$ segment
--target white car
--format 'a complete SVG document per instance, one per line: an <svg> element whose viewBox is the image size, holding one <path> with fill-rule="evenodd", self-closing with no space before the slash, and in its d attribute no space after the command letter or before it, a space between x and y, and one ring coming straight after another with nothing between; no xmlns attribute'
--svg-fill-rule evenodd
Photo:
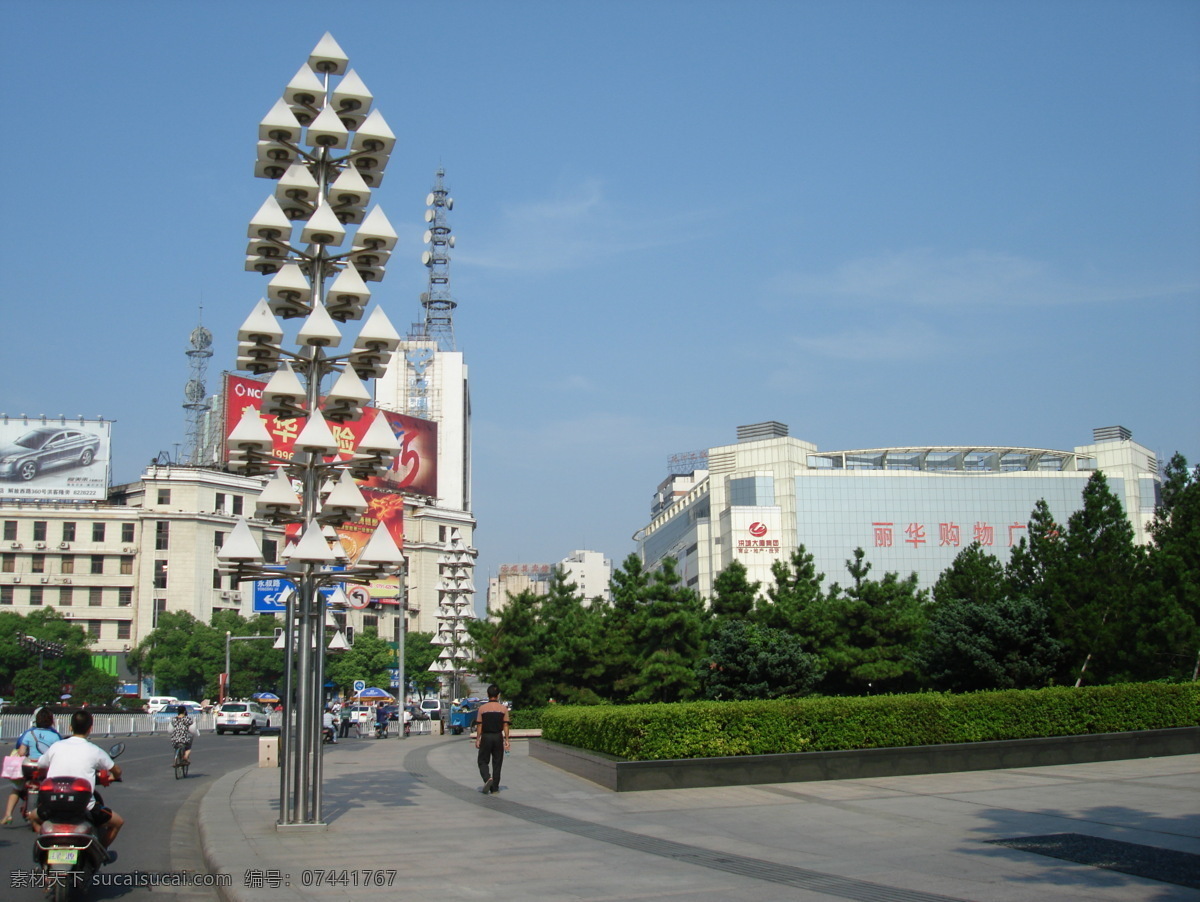
<svg viewBox="0 0 1200 902"><path fill-rule="evenodd" d="M149 698L146 708L147 713L152 714L162 713L179 704L179 700L175 697L167 696L157 696Z"/></svg>
<svg viewBox="0 0 1200 902"><path fill-rule="evenodd" d="M216 732L220 735L226 731L235 732L245 732L253 734L269 726L269 716L259 704L252 702L229 702L220 706L216 718Z"/></svg>

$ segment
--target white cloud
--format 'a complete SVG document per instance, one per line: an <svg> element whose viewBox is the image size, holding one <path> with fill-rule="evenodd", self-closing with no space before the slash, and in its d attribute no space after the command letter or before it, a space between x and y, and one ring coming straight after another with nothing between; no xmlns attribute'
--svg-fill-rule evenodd
<svg viewBox="0 0 1200 902"><path fill-rule="evenodd" d="M771 287L785 294L806 299L938 307L1035 306L1113 302L1173 297L1198 290L1196 285L1165 282L1141 284L1093 276L1089 278L1059 275L1047 262L1001 252L976 250L958 254L940 254L930 249L913 249L848 261L829 272L790 273L776 278Z"/></svg>
<svg viewBox="0 0 1200 902"><path fill-rule="evenodd" d="M510 205L490 235L482 234L472 239L471 248L456 252L456 262L488 268L512 270L562 271L597 262L621 254L686 242L694 236L697 222L707 218L702 214L687 214L650 221L643 209L626 209L609 201L599 179L587 179L551 198Z"/></svg>

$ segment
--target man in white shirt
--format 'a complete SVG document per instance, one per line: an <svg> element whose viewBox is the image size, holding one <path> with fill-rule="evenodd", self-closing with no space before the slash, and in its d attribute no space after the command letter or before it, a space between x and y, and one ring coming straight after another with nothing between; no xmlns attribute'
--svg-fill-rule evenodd
<svg viewBox="0 0 1200 902"><path fill-rule="evenodd" d="M83 779L91 784L93 795L88 804L88 818L96 827L100 841L106 848L111 845L124 822L122 817L102 804L97 804L95 793L96 772L103 769L110 771L114 779L120 779L121 769L106 752L87 740L93 725L93 718L90 712L81 709L72 715L71 724L72 736L51 745L38 761L39 769L45 771L47 778L68 777ZM46 820L40 811L30 817L34 831L39 832L42 821Z"/></svg>

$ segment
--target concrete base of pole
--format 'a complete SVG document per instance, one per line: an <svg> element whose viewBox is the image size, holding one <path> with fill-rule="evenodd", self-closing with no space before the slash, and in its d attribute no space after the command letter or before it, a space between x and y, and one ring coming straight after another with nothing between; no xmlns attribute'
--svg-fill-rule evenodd
<svg viewBox="0 0 1200 902"><path fill-rule="evenodd" d="M317 823L291 824L276 823L276 831L280 833L295 833L318 832L324 832L328 829L328 824L323 822Z"/></svg>

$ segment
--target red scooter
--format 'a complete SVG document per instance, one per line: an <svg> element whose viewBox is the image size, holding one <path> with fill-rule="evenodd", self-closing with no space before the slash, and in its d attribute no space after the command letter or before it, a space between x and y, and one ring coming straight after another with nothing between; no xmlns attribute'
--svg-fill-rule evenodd
<svg viewBox="0 0 1200 902"><path fill-rule="evenodd" d="M87 814L93 789L87 780L70 777L52 778L42 778L38 784L38 800L39 816L46 815L34 844L33 857L49 899L59 902L85 896L90 888L93 874L111 860ZM108 786L114 779L108 770L97 772L97 785ZM116 759L124 750L124 743L118 743L108 750L109 757ZM97 805L103 804L98 791L95 795Z"/></svg>

